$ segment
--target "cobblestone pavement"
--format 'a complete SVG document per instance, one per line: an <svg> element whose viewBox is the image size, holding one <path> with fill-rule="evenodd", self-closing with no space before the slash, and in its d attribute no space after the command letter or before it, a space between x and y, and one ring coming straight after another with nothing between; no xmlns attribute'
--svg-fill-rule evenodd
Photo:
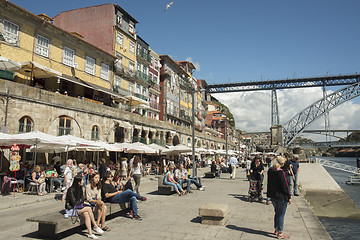
<svg viewBox="0 0 360 240"><path fill-rule="evenodd" d="M251 203L247 201L249 183L245 178L245 171L241 168L237 168L237 180L229 180L229 174L222 174L221 179L202 179L202 184L206 186L206 191L199 191L194 189L192 193L182 196L173 195L165 196L157 194L157 177L152 175L142 178L140 192L149 199L138 204L139 214L143 217L143 221L136 221L122 216L118 216L109 220L107 225L111 228L111 232L106 232L98 239L207 239L240 239L244 240L275 239L276 237L273 233L273 218L274 214L272 205L255 202ZM0 211L3 220L0 229L1 234L4 239L32 239L36 238L37 223L25 222L26 217L35 216L62 209L64 205L63 202L54 200L55 193L44 197L18 194L18 198L14 199L9 196L0 196ZM292 237L290 239L331 239L303 197L293 197L293 203L288 208L285 219L284 232ZM224 226L201 225L201 219L198 215L199 209L205 203L217 203L228 204L230 213ZM65 239L86 239L85 230L80 228L66 234ZM208 168L199 169L199 176L210 169Z"/></svg>

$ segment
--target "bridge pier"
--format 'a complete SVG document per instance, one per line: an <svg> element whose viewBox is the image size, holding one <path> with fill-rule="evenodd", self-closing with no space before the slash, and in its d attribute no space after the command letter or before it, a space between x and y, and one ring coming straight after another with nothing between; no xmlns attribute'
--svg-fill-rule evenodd
<svg viewBox="0 0 360 240"><path fill-rule="evenodd" d="M274 125L270 127L271 135L271 144L272 146L276 145L279 146L283 146L283 138L282 125Z"/></svg>

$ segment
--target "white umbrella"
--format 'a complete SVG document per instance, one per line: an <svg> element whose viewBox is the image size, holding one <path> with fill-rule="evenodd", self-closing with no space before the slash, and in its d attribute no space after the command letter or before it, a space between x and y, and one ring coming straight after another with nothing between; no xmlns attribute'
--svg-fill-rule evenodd
<svg viewBox="0 0 360 240"><path fill-rule="evenodd" d="M151 154L155 154L157 153L153 148L149 147L146 145L142 143L138 142L130 144L128 144L126 146L126 152L129 153L138 153Z"/></svg>
<svg viewBox="0 0 360 240"><path fill-rule="evenodd" d="M171 155L173 155L183 153L187 153L192 152L192 148L182 145L177 145L173 147L172 147L169 149L163 151L162 154Z"/></svg>
<svg viewBox="0 0 360 240"><path fill-rule="evenodd" d="M151 144L147 146L150 147L157 151L159 153L164 151L168 149L166 148L154 143Z"/></svg>
<svg viewBox="0 0 360 240"><path fill-rule="evenodd" d="M18 63L4 57L0 56L0 70L1 70L18 71L21 67L22 66Z"/></svg>

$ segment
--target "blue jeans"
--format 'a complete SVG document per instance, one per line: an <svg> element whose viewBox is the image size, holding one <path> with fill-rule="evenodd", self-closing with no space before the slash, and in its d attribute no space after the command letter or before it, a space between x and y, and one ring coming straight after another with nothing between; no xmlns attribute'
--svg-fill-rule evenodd
<svg viewBox="0 0 360 240"><path fill-rule="evenodd" d="M175 184L175 183L170 182L165 179L164 182L165 185L170 185L174 187L175 191L179 192L178 191L180 190L181 192L182 188L181 185L178 183Z"/></svg>
<svg viewBox="0 0 360 240"><path fill-rule="evenodd" d="M275 229L280 233L284 232L283 231L284 219L288 203L288 201L272 198L271 199L272 203L274 207L275 212L274 221L274 229Z"/></svg>
<svg viewBox="0 0 360 240"><path fill-rule="evenodd" d="M134 216L137 215L137 198L140 198L140 195L135 193L129 189L115 195L112 200L112 203L123 203L130 202L130 205Z"/></svg>
<svg viewBox="0 0 360 240"><path fill-rule="evenodd" d="M298 180L298 174L296 173L294 173L295 180L294 180L292 185L293 191L293 193L291 190L290 194L297 194Z"/></svg>
<svg viewBox="0 0 360 240"><path fill-rule="evenodd" d="M183 180L179 179L178 181L181 186L182 186L185 181L187 182L187 191L189 192L191 189L191 183L194 183L195 184L197 188L201 188L203 186L195 180L193 179L187 179Z"/></svg>

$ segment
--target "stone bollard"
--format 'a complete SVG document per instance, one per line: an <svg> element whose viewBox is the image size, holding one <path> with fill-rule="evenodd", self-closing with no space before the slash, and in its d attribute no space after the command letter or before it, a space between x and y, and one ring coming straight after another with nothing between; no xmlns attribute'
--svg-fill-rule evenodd
<svg viewBox="0 0 360 240"><path fill-rule="evenodd" d="M228 214L229 213L228 206L229 205L224 204L220 204L209 203L202 205L199 209L199 214L202 218L202 224L213 225L223 225L226 223Z"/></svg>

